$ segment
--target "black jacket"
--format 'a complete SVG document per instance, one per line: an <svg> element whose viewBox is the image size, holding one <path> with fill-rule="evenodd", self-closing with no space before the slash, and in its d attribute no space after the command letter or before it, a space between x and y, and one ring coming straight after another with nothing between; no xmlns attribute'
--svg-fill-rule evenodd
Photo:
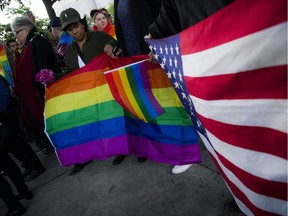
<svg viewBox="0 0 288 216"><path fill-rule="evenodd" d="M42 69L50 69L56 74L60 72L56 56L56 54L53 48L51 41L41 32L39 32L35 27L33 30L32 28L27 37L25 45L26 44L30 42L31 42L33 52L32 53L32 57L34 65L36 72L40 71Z"/></svg>
<svg viewBox="0 0 288 216"><path fill-rule="evenodd" d="M197 23L206 18L235 0L163 0L163 4L160 10L159 15L153 24L149 28L149 32L153 38L157 39L158 38L164 38L176 34L189 27Z"/></svg>
<svg viewBox="0 0 288 216"><path fill-rule="evenodd" d="M148 29L150 25L151 25L158 15L161 6L162 0L129 0L129 2L133 19L134 27L136 35L137 41L134 42L139 44L139 46L142 52L142 54L147 54L151 51L150 50L145 41L144 38L149 32ZM120 22L119 23L117 11L118 5L119 0L114 0L114 21L117 40L119 45L123 51L124 55L126 56L128 55L127 51L125 47L125 40Z"/></svg>

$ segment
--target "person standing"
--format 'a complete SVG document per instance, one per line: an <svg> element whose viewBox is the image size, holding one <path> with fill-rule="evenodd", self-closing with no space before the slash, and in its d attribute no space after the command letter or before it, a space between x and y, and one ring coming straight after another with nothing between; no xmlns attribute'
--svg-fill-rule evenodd
<svg viewBox="0 0 288 216"><path fill-rule="evenodd" d="M19 168L12 160L8 154L10 150L11 146L11 140L15 136L14 129L15 124L5 117L8 115L0 111L0 170L3 170L8 177L9 177L16 187L19 194L15 196L9 184L5 178L0 174L0 197L4 202L7 206L8 210L6 214L7 216L14 215L20 215L24 214L26 210L23 206L17 199L32 199L33 197L32 193L29 190L26 184ZM5 92L6 91L0 91L1 95L1 109L3 109L3 105L9 103L9 98Z"/></svg>
<svg viewBox="0 0 288 216"><path fill-rule="evenodd" d="M19 120L17 111L18 111L16 102L13 98L10 93L9 84L1 75L0 77L0 112L1 118L9 123L13 129L11 132L12 135L7 138L9 144L7 144L6 148L7 152L11 153L15 158L21 162L24 169L23 176L27 182L32 181L40 175L46 170L42 164L38 157L32 148L23 138L20 134Z"/></svg>
<svg viewBox="0 0 288 216"><path fill-rule="evenodd" d="M91 61L95 56L105 53L108 55L112 55L113 48L117 45L117 41L113 37L102 31L98 31L94 32L89 31L87 22L85 16L82 20L79 13L74 8L69 8L61 12L60 18L62 25L62 29L70 35L74 40L69 45L66 50L65 54L66 64L70 72L82 67Z"/></svg>
<svg viewBox="0 0 288 216"><path fill-rule="evenodd" d="M149 37L156 39L168 37L172 35L176 34L193 25L197 23L211 15L233 1L234 0L217 0L213 1L207 0L187 0L179 1L171 0L167 0L163 2L160 10L159 15L155 20L149 27ZM184 172L190 168L193 164L188 164L184 165L175 165L172 170L172 174L179 174Z"/></svg>
<svg viewBox="0 0 288 216"><path fill-rule="evenodd" d="M112 15L110 14L109 13L107 9L106 8L102 8L100 9L94 9L90 11L90 17L93 18L94 14L99 11L102 13L106 15L107 19L110 24L114 24Z"/></svg>
<svg viewBox="0 0 288 216"><path fill-rule="evenodd" d="M93 29L95 31L103 31L110 35L114 38L116 39L115 28L115 26L113 24L109 23L108 19L107 14L100 11L96 11L93 16L92 18L94 22Z"/></svg>
<svg viewBox="0 0 288 216"><path fill-rule="evenodd" d="M44 154L49 155L53 153L53 148L44 131L44 118L43 114L44 110L44 97L45 87L40 83L36 82L35 75L43 69L50 69L55 73L59 73L59 68L57 64L56 55L50 41L41 33L37 29L34 23L26 16L25 16L15 18L11 24L11 28L18 43L22 48L21 54L15 56L15 70L13 79L14 81L14 89L19 100L20 109L22 118L26 127L33 135L37 146L45 150Z"/></svg>
<svg viewBox="0 0 288 216"><path fill-rule="evenodd" d="M149 32L153 39L157 39L167 37L179 33L185 29L189 27L198 23L229 4L235 0L184 0L180 1L172 0L164 0L159 13L159 15L149 27Z"/></svg>
<svg viewBox="0 0 288 216"><path fill-rule="evenodd" d="M64 58L64 54L68 45L73 41L73 38L63 31L61 27L61 22L60 17L54 17L50 22L50 27L52 36L58 41L57 46L57 50L56 52L58 64L60 68L61 72L65 74L66 70L65 60Z"/></svg>
<svg viewBox="0 0 288 216"><path fill-rule="evenodd" d="M15 39L9 39L6 43L6 45L10 51L14 54L16 54L18 52L19 48L20 48L18 43L17 43Z"/></svg>
<svg viewBox="0 0 288 216"><path fill-rule="evenodd" d="M51 31L53 35L58 41L57 49L57 53L62 56L64 56L64 54L68 45L73 41L73 38L67 34L67 33L62 30L61 26L61 22L60 17L53 17L55 18L51 19L50 24Z"/></svg>
<svg viewBox="0 0 288 216"><path fill-rule="evenodd" d="M71 36L73 40L67 47L64 55L66 61L67 73L71 72L86 65L95 57L101 54L105 53L110 56L115 57L112 53L113 47L116 47L117 41L111 36L102 31L98 31L94 32L89 31L87 22L85 16L82 20L77 10L69 8L61 12L60 18L62 25L62 29ZM72 170L68 175L74 175L80 172L84 167L93 161L89 161L83 164L75 164Z"/></svg>
<svg viewBox="0 0 288 216"><path fill-rule="evenodd" d="M13 38L6 40L6 46L10 52L7 52L7 56L9 63L10 68L12 76L13 76L14 72L15 62L14 64L14 59L15 55L19 54L19 49L20 49L19 45L14 38Z"/></svg>
<svg viewBox="0 0 288 216"><path fill-rule="evenodd" d="M130 0L114 0L114 21L118 43L119 46L123 51L124 56L131 56L150 53L150 49L145 42L144 38L148 31L148 28L156 18L159 12L161 6L162 0L140 0L136 1ZM113 164L116 165L120 164L125 159L126 155L119 155L114 158ZM146 158L139 157L137 162L142 162L146 161Z"/></svg>
<svg viewBox="0 0 288 216"><path fill-rule="evenodd" d="M6 41L6 45L9 50L13 55L13 59L8 57L10 67L12 75L13 78L14 74L15 63L14 61L15 57L21 53L21 48L14 38ZM16 112L18 116L18 121L20 129L20 132L23 138L29 143L33 143L34 141L31 135L27 130L22 120L20 115L20 111L18 105L15 105Z"/></svg>
<svg viewBox="0 0 288 216"><path fill-rule="evenodd" d="M137 1L129 0L114 0L114 21L116 33L118 44L123 50L123 54L126 56L130 56L142 54L147 54L151 52L145 41L144 38L147 35L149 26L151 25L158 15L161 6L162 0L141 0Z"/></svg>

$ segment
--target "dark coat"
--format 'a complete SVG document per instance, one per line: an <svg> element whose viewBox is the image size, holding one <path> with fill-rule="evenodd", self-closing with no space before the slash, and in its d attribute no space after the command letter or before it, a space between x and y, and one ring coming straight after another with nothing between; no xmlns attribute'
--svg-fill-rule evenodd
<svg viewBox="0 0 288 216"><path fill-rule="evenodd" d="M35 75L42 69L51 69L54 73L58 73L58 68L56 56L55 52L50 41L46 38L40 33L35 28L30 31L27 37L25 46L24 46L22 51L20 55L15 56L15 67L14 80L15 90L19 98L21 114L25 124L29 128L36 128L40 129L44 128L44 118L43 114L44 110L44 93L45 89L43 84L37 83L35 79Z"/></svg>
<svg viewBox="0 0 288 216"><path fill-rule="evenodd" d="M162 0L129 0L130 4L131 12L133 19L134 27L136 35L137 41L134 42L139 44L139 46L142 52L142 54L147 54L151 51L150 50L145 41L144 38L149 32L148 29L150 25L151 25L158 15L162 2ZM127 51L125 47L125 41L121 25L118 19L117 9L119 0L114 0L114 22L116 31L116 35L117 39L119 45L123 51L124 55L126 56L128 55Z"/></svg>
<svg viewBox="0 0 288 216"><path fill-rule="evenodd" d="M4 77L0 75L0 113L8 112L11 106L11 95L9 89L9 84L5 79Z"/></svg>
<svg viewBox="0 0 288 216"><path fill-rule="evenodd" d="M96 56L104 53L104 48L106 44L109 44L114 47L116 45L117 41L111 36L104 32L100 31L92 32L88 31L88 32L85 43L83 44L82 51L79 50L78 45L75 41L72 41L67 47L64 55L66 60L67 71L70 72L75 70L79 68L78 59L78 50L79 52L83 62L86 64L90 62Z"/></svg>
<svg viewBox="0 0 288 216"><path fill-rule="evenodd" d="M206 18L235 0L164 0L159 15L153 24L149 28L149 32L153 38L157 39L158 38L164 38L176 34L189 27L197 23Z"/></svg>

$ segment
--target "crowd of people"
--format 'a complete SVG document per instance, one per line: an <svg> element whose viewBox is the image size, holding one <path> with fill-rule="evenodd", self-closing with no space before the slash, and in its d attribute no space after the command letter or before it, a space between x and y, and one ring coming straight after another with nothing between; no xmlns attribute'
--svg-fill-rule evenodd
<svg viewBox="0 0 288 216"><path fill-rule="evenodd" d="M105 54L114 58L144 54L151 56L150 50L143 37L147 35L153 38L163 38L178 33L184 29L202 20L223 7L232 2L232 0L203 1L175 1L171 0L167 1L157 0L136 1L128 0L122 1L114 0L114 15L109 14L105 8L91 10L90 15L93 21L93 27L89 26L85 17L82 18L77 10L70 8L63 10L58 17L52 18L49 25L50 32L57 41L56 49L52 44L48 36L42 33L35 24L35 17L30 15L18 17L12 21L11 28L15 37L5 43L14 55L14 63L12 71L13 79L13 84L9 85L1 76L0 89L1 104L0 117L1 138L0 149L0 170L10 178L15 185L19 194L14 195L8 183L2 175L0 175L0 187L7 190L1 191L0 196L6 204L8 209L7 215L20 215L24 213L25 209L18 200L25 198L32 199L32 194L25 183L33 180L44 172L45 168L28 142L31 138L37 147L47 156L54 152L53 146L45 132L45 126L43 113L45 104L44 96L45 86L35 80L35 74L44 69L49 69L53 71L56 79L62 77L87 64L95 57L101 54ZM83 164L75 164L69 175L75 175L93 161L88 161ZM178 174L187 170L192 164L187 164L183 166L175 166L171 173ZM117 155L112 164L117 165L121 163L127 155ZM24 169L23 174L8 154L13 155L21 164ZM139 157L138 162L144 162L147 158ZM150 61L156 61L152 56Z"/></svg>

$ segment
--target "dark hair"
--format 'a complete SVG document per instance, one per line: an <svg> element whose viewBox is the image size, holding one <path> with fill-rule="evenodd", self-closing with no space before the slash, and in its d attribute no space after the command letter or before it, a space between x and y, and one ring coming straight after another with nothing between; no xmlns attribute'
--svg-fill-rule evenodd
<svg viewBox="0 0 288 216"><path fill-rule="evenodd" d="M93 18L94 14L99 11L98 9L94 9L90 11L90 17Z"/></svg>
<svg viewBox="0 0 288 216"><path fill-rule="evenodd" d="M103 12L99 10L100 11L95 12L92 18L94 22L94 17L95 19L97 15L100 14L104 15L108 21L109 16L108 18L108 15L110 15L111 18L111 15L106 13Z"/></svg>
<svg viewBox="0 0 288 216"><path fill-rule="evenodd" d="M80 20L80 24L81 22L84 26L84 30L87 31L89 30L88 23L87 24L86 14L83 18L83 19Z"/></svg>
<svg viewBox="0 0 288 216"><path fill-rule="evenodd" d="M105 14L109 14L108 10L106 8L102 8L100 9L94 9L90 11L90 17L93 18L93 16L96 14L94 13L100 12L104 14L105 16Z"/></svg>
<svg viewBox="0 0 288 216"><path fill-rule="evenodd" d="M107 14L108 12L108 10L106 8L102 8L98 10L102 12L105 11Z"/></svg>
<svg viewBox="0 0 288 216"><path fill-rule="evenodd" d="M7 40L6 45L10 50L10 43L15 42L16 42L16 40L12 38L8 40Z"/></svg>

